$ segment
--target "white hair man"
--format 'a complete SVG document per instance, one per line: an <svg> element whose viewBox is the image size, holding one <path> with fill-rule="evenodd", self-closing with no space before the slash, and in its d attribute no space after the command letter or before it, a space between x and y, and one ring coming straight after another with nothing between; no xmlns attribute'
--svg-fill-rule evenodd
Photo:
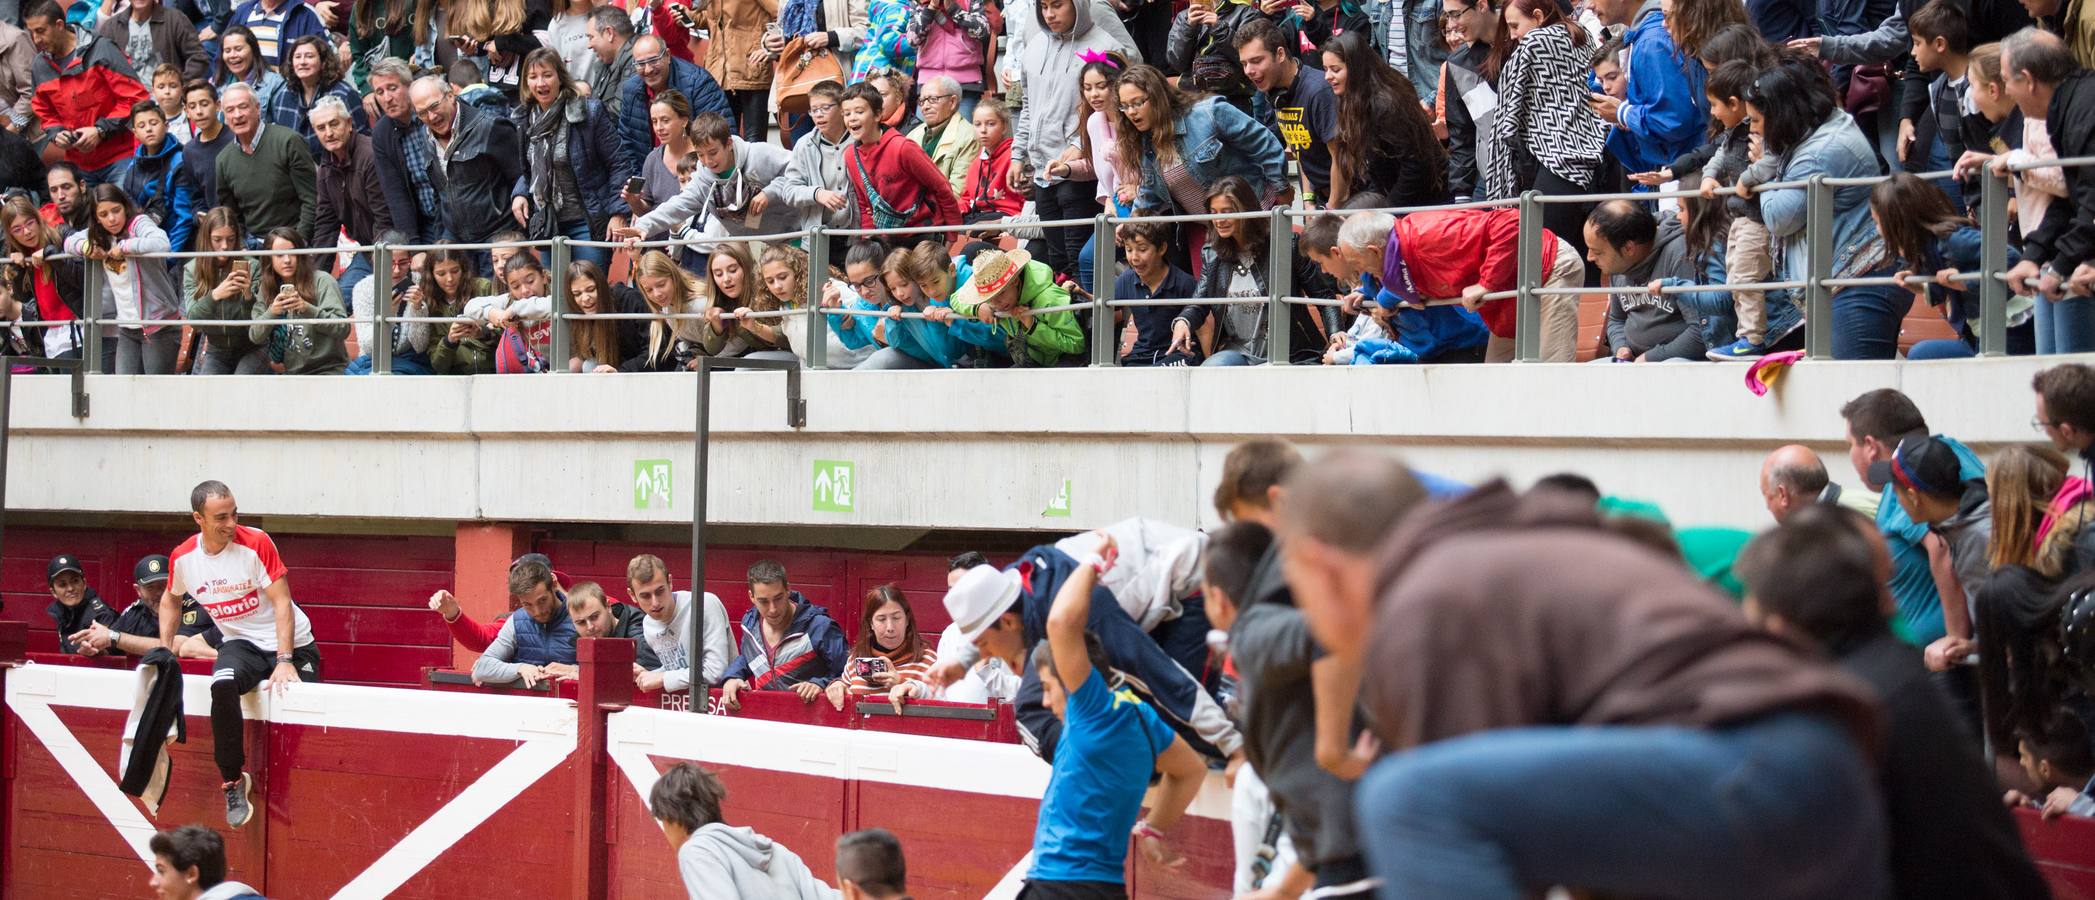
<svg viewBox="0 0 2095 900"><path fill-rule="evenodd" d="M967 116L958 114L962 105L962 88L957 80L949 76L939 75L926 79L920 87L917 100L917 111L922 123L907 135L908 140L928 150L935 167L946 176L956 197L964 196L967 170L982 150L978 133Z"/></svg>
<svg viewBox="0 0 2095 900"><path fill-rule="evenodd" d="M1417 212L1401 219L1386 213L1364 212L1352 214L1341 227L1337 251L1356 270L1377 275L1381 288L1374 300L1386 309L1458 304L1477 311L1492 334L1485 361L1509 361L1513 358L1516 309L1515 298L1486 299L1486 295L1517 288L1519 213L1513 208ZM1566 293L1541 296L1540 362L1570 362L1574 360L1578 320L1578 296ZM1577 287L1584 282L1584 262L1565 240L1543 229L1540 269L1545 275L1541 288Z"/></svg>
<svg viewBox="0 0 2095 900"><path fill-rule="evenodd" d="M317 200L312 235L314 246L335 246L342 231L359 244L369 245L382 233L394 229L390 207L386 204L370 136L356 133L351 112L340 97L331 95L320 98L307 114L322 152L317 159L316 186ZM353 293L358 284L372 273L369 255L356 254L340 279L344 294Z"/></svg>

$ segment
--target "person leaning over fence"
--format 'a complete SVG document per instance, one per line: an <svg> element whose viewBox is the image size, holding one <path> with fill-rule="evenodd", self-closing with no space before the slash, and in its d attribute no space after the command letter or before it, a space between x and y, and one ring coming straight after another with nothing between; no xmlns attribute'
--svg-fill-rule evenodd
<svg viewBox="0 0 2095 900"><path fill-rule="evenodd" d="M954 335L961 341L1008 355L1014 366L1046 366L1082 364L1086 343L1085 333L1072 311L1035 312L1070 304L1069 292L1054 281L1053 273L1045 263L1035 261L1026 250L984 250L973 259L971 278L955 292L950 303L957 318L950 323Z"/></svg>
<svg viewBox="0 0 2095 900"><path fill-rule="evenodd" d="M58 228L51 224L29 197L17 195L0 202L0 231L4 231L5 264L0 266L0 282L8 289L0 292L0 319L14 322L29 321L55 322L60 324L10 328L6 342L8 355L80 359L86 335L79 319L84 310L84 279L81 261L62 257L63 242Z"/></svg>
<svg viewBox="0 0 2095 900"><path fill-rule="evenodd" d="M1339 312L1326 308L1326 315L1348 310L1356 313L1353 325L1333 337L1326 354L1326 364L1361 364L1364 356L1376 365L1391 362L1482 363L1491 335L1478 314L1458 304L1420 307L1399 304L1390 309L1370 300L1383 294L1379 274L1356 267L1338 248L1344 218L1330 213L1308 221L1297 243L1301 251L1338 284L1347 287ZM1380 201L1371 196L1364 198L1378 206Z"/></svg>
<svg viewBox="0 0 2095 900"><path fill-rule="evenodd" d="M104 310L127 322L116 327L115 355L103 361L107 371L119 374L172 375L179 350L181 326L137 323L141 320L165 321L179 316L180 300L170 268L161 260L132 259L139 254L168 252L171 248L167 235L150 217L141 213L123 189L112 182L94 186L89 198L94 217L88 229L67 237L66 252L83 257L87 266L99 266Z"/></svg>
<svg viewBox="0 0 2095 900"><path fill-rule="evenodd" d="M607 596L597 582L578 582L566 591L566 607L578 638L624 638L635 643L635 665L644 670L660 669L660 662L645 637L646 613L635 605L617 602Z"/></svg>
<svg viewBox="0 0 2095 900"><path fill-rule="evenodd" d="M1508 208L1418 212L1399 219L1386 213L1354 212L1340 228L1339 251L1362 272L1379 273L1382 293L1374 299L1386 309L1458 304L1476 311L1492 334L1486 353L1486 362L1512 361L1517 298L1485 299L1486 294L1516 288L1519 211ZM1575 357L1578 299L1576 294L1541 295L1540 362L1571 362ZM1538 268L1546 274L1542 288L1572 288L1584 284L1584 264L1566 241L1545 228L1541 232L1542 257Z"/></svg>
<svg viewBox="0 0 2095 900"><path fill-rule="evenodd" d="M1628 201L1607 201L1596 206L1584 225L1588 260L1600 269L1609 287L1640 287L1662 278L1691 278L1696 274L1686 251L1686 240L1678 218L1669 216L1661 223L1644 205ZM1618 362L1702 361L1705 357L1701 315L1671 295L1655 292L1609 294L1603 329L1610 356L1601 358Z"/></svg>
<svg viewBox="0 0 2095 900"><path fill-rule="evenodd" d="M527 689L554 678L573 679L577 677L575 642L578 631L569 615L567 599L560 591L549 565L539 559L528 559L513 565L508 574L508 591L520 607L506 618L493 641L474 663L472 676L475 684L502 684L520 680Z"/></svg>

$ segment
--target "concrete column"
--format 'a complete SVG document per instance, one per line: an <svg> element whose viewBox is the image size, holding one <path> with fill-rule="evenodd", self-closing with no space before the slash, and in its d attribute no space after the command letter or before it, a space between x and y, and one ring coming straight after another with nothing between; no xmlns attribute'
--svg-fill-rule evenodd
<svg viewBox="0 0 2095 900"><path fill-rule="evenodd" d="M491 621L514 608L506 587L509 564L530 549L530 536L528 526L503 523L461 523L456 526L455 538L453 591L460 605L462 616L481 622ZM469 670L480 654L453 643L453 669Z"/></svg>

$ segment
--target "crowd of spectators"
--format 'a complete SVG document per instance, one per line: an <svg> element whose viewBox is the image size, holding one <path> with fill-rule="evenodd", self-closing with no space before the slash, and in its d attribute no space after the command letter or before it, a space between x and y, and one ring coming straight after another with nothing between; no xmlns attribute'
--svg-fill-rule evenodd
<svg viewBox="0 0 2095 900"><path fill-rule="evenodd" d="M1507 360L1512 342L1516 280L1514 209L1415 212L1422 206L1543 194L1541 287L1609 286L1599 361L1744 360L1802 345L1803 291L1751 286L1810 279L1807 179L1934 173L1832 189L1832 277L1906 280L1832 287L1829 329L1837 358L1892 359L1916 299L1938 310L1953 337L1910 346L1912 359L1975 355L1982 325L1975 276L1986 241L2010 244L2005 344L2013 354L2095 350L2095 237L2078 170L2037 164L2095 152L2095 137L2048 121L2083 121L2087 32L2039 4L1939 0L1778 14L1738 0L1456 0L1138 4L1053 0L1006 10L990 0L420 2L189 4L32 0L0 26L0 185L28 206L2 206L5 353L78 357L96 338L80 320L95 306L106 368L118 373L370 373L384 350L395 374L664 371L693 366L700 356L806 357L802 330L781 318L811 305L826 308L832 367L932 368L1081 365L1102 340L1124 366L1260 365L1284 328L1291 362L1334 365ZM1268 217L1122 226L1104 248L1091 228L1035 224L1096 215L1256 214L1284 206L1308 211L1291 262L1273 258ZM1549 293L1542 307L1540 358L1578 358L1578 296ZM1985 171L2012 177L2013 233L1981 236L1973 218ZM818 225L880 232L827 246L830 271L807 273L803 230ZM554 359L552 318L564 314L649 316L610 321ZM341 249L239 261L131 262L140 253ZM1078 308L1101 281L1140 305L1118 309L1108 334ZM776 253L799 253L800 284L771 290L757 267ZM1257 302L1281 285L1327 305L1294 305L1280 324ZM421 248L383 274L357 249L377 242ZM548 272L549 251L503 245L569 238L571 269ZM1688 196L1603 204L1580 198L1657 187ZM923 225L986 227L945 236L887 233ZM1331 239L1360 209L1410 211L1379 216ZM1350 252L1398 246L1383 266ZM386 328L325 321L405 317Z"/></svg>

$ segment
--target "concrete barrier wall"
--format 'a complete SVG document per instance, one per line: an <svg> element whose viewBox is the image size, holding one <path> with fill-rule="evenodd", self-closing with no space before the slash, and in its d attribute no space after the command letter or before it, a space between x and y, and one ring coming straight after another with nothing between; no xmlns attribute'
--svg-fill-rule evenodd
<svg viewBox="0 0 2095 900"><path fill-rule="evenodd" d="M1386 448L1420 468L1471 481L1502 474L1518 482L1565 469L1589 474L1608 492L1660 502L1677 523L1759 526L1767 520L1756 485L1760 457L1775 445L1795 441L1819 446L1836 481L1854 487L1838 407L1866 389L1900 387L1918 401L1932 428L1982 448L2035 440L2030 376L2053 361L2027 358L1939 363L1801 363L1765 398L1749 393L1739 365L1550 365L1402 368L806 373L807 428L787 429L785 377L775 373L724 373L714 383L711 501L714 521L750 524L1074 530L1137 514L1208 525L1215 518L1208 501L1228 447L1248 437L1278 436L1315 449L1349 443ZM228 481L246 513L390 519L677 523L690 520L696 377L559 375L462 378L91 377L92 417L73 420L64 377L16 378L7 500L10 509L185 513L188 488L206 477ZM668 503L656 497L657 460L668 460ZM849 463L849 497L836 495L842 469L823 461ZM817 479L827 474L832 494L817 498Z"/></svg>

